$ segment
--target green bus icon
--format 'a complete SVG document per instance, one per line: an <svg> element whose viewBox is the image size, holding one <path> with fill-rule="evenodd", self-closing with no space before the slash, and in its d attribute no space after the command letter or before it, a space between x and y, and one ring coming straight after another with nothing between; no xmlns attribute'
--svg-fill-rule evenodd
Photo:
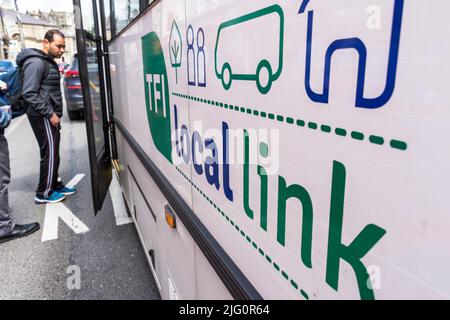
<svg viewBox="0 0 450 320"><path fill-rule="evenodd" d="M282 8L278 5L274 5L269 7L250 13L223 23L219 26L215 48L215 72L218 79L221 80L224 89L229 90L233 80L255 81L258 89L261 94L267 94L270 90L273 82L277 80L282 72L283 60L284 14Z"/></svg>

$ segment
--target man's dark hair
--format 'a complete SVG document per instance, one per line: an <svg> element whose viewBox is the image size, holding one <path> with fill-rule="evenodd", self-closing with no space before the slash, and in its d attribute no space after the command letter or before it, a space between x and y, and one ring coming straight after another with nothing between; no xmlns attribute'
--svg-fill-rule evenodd
<svg viewBox="0 0 450 320"><path fill-rule="evenodd" d="M44 37L44 39L48 40L49 42L53 42L54 40L54 36L55 34L63 38L65 38L64 34L60 31L56 29L52 29L47 31Z"/></svg>

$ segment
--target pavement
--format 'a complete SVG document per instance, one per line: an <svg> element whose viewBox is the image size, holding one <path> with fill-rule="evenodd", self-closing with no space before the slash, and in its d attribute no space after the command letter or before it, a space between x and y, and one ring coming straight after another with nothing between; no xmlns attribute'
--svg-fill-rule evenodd
<svg viewBox="0 0 450 320"><path fill-rule="evenodd" d="M5 243L0 245L0 299L132 299L159 300L160 296L137 233L133 223L117 225L110 193L108 194L102 209L95 217L94 212L91 191L85 121L69 121L66 111L62 119L60 176L65 184L78 174L85 174L84 178L77 184L77 193L67 197L63 203L90 231L78 235L65 223L59 218L58 239L43 242L44 223L48 205L36 205L33 200L39 177L39 165L40 159L38 145L26 116L15 119L5 133L9 144L12 176L9 191L10 207L17 223L39 222L42 228L30 236Z"/></svg>

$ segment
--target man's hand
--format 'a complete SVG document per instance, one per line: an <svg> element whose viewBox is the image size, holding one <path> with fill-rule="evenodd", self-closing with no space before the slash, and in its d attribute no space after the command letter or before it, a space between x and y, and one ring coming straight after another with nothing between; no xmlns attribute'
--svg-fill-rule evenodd
<svg viewBox="0 0 450 320"><path fill-rule="evenodd" d="M0 81L0 90L2 91L6 91L7 89L8 88L6 83L2 81Z"/></svg>
<svg viewBox="0 0 450 320"><path fill-rule="evenodd" d="M58 127L60 123L60 119L54 112L51 117L50 116L49 120L53 126Z"/></svg>

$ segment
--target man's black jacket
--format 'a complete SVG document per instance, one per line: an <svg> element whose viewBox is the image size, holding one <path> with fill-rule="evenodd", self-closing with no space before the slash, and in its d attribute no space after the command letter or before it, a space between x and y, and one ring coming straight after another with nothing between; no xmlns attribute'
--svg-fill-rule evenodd
<svg viewBox="0 0 450 320"><path fill-rule="evenodd" d="M60 117L62 117L63 109L62 95L60 85L60 76L58 67L55 61L49 55L38 49L24 49L18 55L16 61L18 66L21 70L23 76L22 91L22 96L28 105L27 114L30 116L43 116L49 118L54 112Z"/></svg>

